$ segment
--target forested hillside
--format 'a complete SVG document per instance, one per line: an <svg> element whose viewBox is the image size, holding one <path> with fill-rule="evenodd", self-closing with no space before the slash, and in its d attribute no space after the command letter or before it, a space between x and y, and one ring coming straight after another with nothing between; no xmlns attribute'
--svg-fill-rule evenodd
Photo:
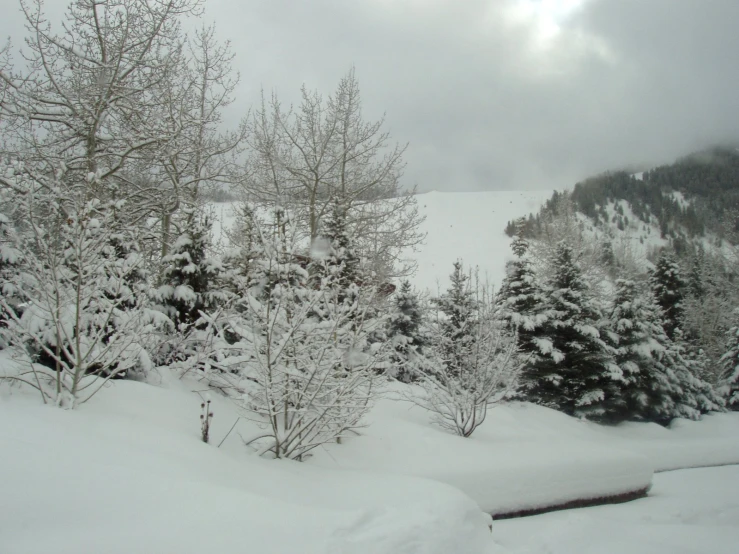
<svg viewBox="0 0 739 554"><path fill-rule="evenodd" d="M627 202L634 217L643 223L657 225L662 238L670 239L678 254L688 247L689 239L708 235L736 243L736 213L739 208L739 152L736 148L720 147L694 153L679 159L673 164L660 166L642 173L630 174L624 171L608 172L577 183L569 194L555 193L538 214L530 217L526 228L527 236L535 237L542 232L542 218L558 213L565 198L571 202L574 209L590 218L598 225L606 227L611 224L622 230L629 225L629 219L617 201ZM514 233L514 223L509 221L506 231L511 237ZM608 204L615 204L616 214L608 214Z"/></svg>

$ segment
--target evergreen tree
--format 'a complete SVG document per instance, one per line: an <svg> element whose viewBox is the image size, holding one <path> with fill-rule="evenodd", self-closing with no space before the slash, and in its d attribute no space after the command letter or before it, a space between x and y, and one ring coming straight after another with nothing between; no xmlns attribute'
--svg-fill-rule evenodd
<svg viewBox="0 0 739 554"><path fill-rule="evenodd" d="M258 217L253 207L246 202L234 204L235 218L234 225L227 233L231 247L224 252L223 257L224 270L221 276L221 286L233 294L243 294L252 276L257 260L264 257L264 249L262 233L262 229L266 228Z"/></svg>
<svg viewBox="0 0 739 554"><path fill-rule="evenodd" d="M501 317L508 322L509 328L517 330L518 349L521 355L528 358L535 358L539 351L534 341L540 332L542 326L546 319L546 314L544 310L544 295L537 281L537 276L528 255L529 243L520 233L513 237L511 246L516 258L507 264L505 276L496 299ZM519 229L521 224L523 220L519 220Z"/></svg>
<svg viewBox="0 0 739 554"><path fill-rule="evenodd" d="M9 218L4 214L0 212L0 297L3 303L19 317L21 312L22 299L18 293L16 285L13 282L13 277L18 271L20 263L22 259L22 254L18 247L17 241L16 232ZM0 329L4 328L7 324L1 310L0 311ZM5 347L5 341L0 339L0 348Z"/></svg>
<svg viewBox="0 0 739 554"><path fill-rule="evenodd" d="M241 375L249 380L248 409L265 418L266 434L258 435L259 451L272 452L275 457L301 460L307 452L325 443L336 441L357 426L370 407L377 377L376 367L383 364L385 352L382 348L373 348L368 345L369 336L377 322L356 316L356 306L349 310L346 305L337 305L328 279L323 279L316 288L310 281L308 271L301 266L299 234L294 224L285 220L284 213L278 210L273 228L263 231L263 255L256 259L250 287L236 302L238 309L232 312L233 331L237 338L232 347L237 349Z"/></svg>
<svg viewBox="0 0 739 554"><path fill-rule="evenodd" d="M222 270L221 260L207 256L210 238L210 225L207 219L192 211L188 216L186 228L171 247L170 253L162 258L164 269L162 275L163 284L155 291L155 297L163 310L170 318L178 329L183 332L194 326L202 326L201 313L214 307L221 296L221 291L211 290L211 284Z"/></svg>
<svg viewBox="0 0 739 554"><path fill-rule="evenodd" d="M612 362L610 349L601 338L598 328L601 312L582 276L581 270L574 260L571 247L561 242L552 261L552 277L548 285L547 311L548 317L542 328L542 334L533 339L541 355L526 367L523 372L521 392L527 400L557 409L571 415L580 415L596 418L603 413L603 403L614 387L615 380L620 379L620 372Z"/></svg>
<svg viewBox="0 0 739 554"><path fill-rule="evenodd" d="M435 346L446 369L447 374L453 377L459 377L464 370L465 362L465 355L476 331L478 305L470 284L470 276L465 274L462 262L458 260L454 264L454 268L450 278L451 283L446 292L432 300L444 317L438 321L440 339L441 343Z"/></svg>
<svg viewBox="0 0 739 554"><path fill-rule="evenodd" d="M331 212L322 234L312 245L312 255L311 270L314 286L331 291L332 301L339 305L345 305L349 310L355 304L359 295L359 287L362 282L360 267L360 261L354 249L354 243L349 231L347 216L347 207L338 196L331 205Z"/></svg>
<svg viewBox="0 0 739 554"><path fill-rule="evenodd" d="M394 297L392 311L389 317L387 335L392 347L390 359L395 379L402 382L408 383L416 379L417 375L416 367L428 343L429 339L423 328L424 320L424 313L417 294L413 291L409 282L405 280Z"/></svg>
<svg viewBox="0 0 739 554"><path fill-rule="evenodd" d="M650 282L656 299L663 312L663 320L667 335L670 339L674 338L676 329L682 327L684 308L684 302L687 286L680 267L673 255L664 251L660 257L650 278Z"/></svg>
<svg viewBox="0 0 739 554"><path fill-rule="evenodd" d="M720 392L729 408L736 411L739 410L739 311L736 311L735 317L738 324L730 329L727 335L727 349L721 360L723 371L721 377L721 383Z"/></svg>
<svg viewBox="0 0 739 554"><path fill-rule="evenodd" d="M675 415L675 401L680 392L675 374L670 369L665 356L672 345L663 328L660 310L650 290L646 295L639 293L635 283L629 280L617 280L613 307L609 319L610 336L615 347L615 361L621 370L623 377L619 392L607 401L607 417L611 423L627 419L665 423Z"/></svg>

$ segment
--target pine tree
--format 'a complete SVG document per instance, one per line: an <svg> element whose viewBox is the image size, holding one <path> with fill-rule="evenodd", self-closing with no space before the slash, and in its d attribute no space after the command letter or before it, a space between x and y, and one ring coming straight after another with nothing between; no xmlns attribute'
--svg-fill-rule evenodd
<svg viewBox="0 0 739 554"><path fill-rule="evenodd" d="M4 214L0 212L0 297L3 303L19 317L21 313L22 299L18 293L17 287L13 282L13 276L18 273L19 265L22 259L22 254L18 247L18 239L14 228L9 218ZM0 330L8 325L0 309ZM5 347L5 341L0 339L0 348Z"/></svg>
<svg viewBox="0 0 739 554"><path fill-rule="evenodd" d="M409 383L417 378L417 365L429 340L423 328L424 322L424 312L417 295L412 289L409 281L404 281L394 297L392 311L389 317L387 336L392 346L390 360L395 378L399 381Z"/></svg>
<svg viewBox="0 0 739 554"><path fill-rule="evenodd" d="M202 326L201 312L213 308L220 296L219 290L211 290L211 284L222 270L222 266L220 260L208 256L210 225L208 219L192 211L189 215L185 231L179 236L171 247L169 254L162 258L164 269L162 275L163 284L155 291L155 297L163 310L170 318L178 329L183 332L194 326Z"/></svg>
<svg viewBox="0 0 739 554"><path fill-rule="evenodd" d="M620 379L620 372L612 362L610 349L601 338L598 326L601 315L600 309L593 298L578 266L574 260L571 247L562 241L557 248L552 264L552 277L548 285L547 311L548 317L542 328L542 334L533 339L541 355L526 367L523 372L521 392L525 398L533 402L557 409L571 415L580 415L596 418L603 413L603 403L614 387L615 380Z"/></svg>
<svg viewBox="0 0 739 554"><path fill-rule="evenodd" d="M683 305L687 287L687 283L683 277L681 269L673 255L664 251L658 260L655 268L650 278L650 283L652 287L658 304L663 311L663 320L667 335L670 339L674 338L676 329L682 327L684 309Z"/></svg>
<svg viewBox="0 0 739 554"><path fill-rule="evenodd" d="M721 375L721 385L719 391L725 400L727 407L735 411L739 410L739 311L735 311L735 317L738 324L730 329L727 335L726 351L721 360L723 371Z"/></svg>
<svg viewBox="0 0 739 554"><path fill-rule="evenodd" d="M318 272L321 277L327 280L327 284L338 292L338 299L340 303L351 300L355 293L351 290L361 282L360 271L360 261L354 249L354 242L348 228L347 207L339 196L332 202L330 215L327 221L321 237L325 247L325 256L318 255L320 263Z"/></svg>
<svg viewBox="0 0 739 554"><path fill-rule="evenodd" d="M511 330L517 330L518 349L522 356L533 359L537 356L539 351L534 341L546 319L546 314L544 310L544 295L538 284L536 273L530 260L527 255L529 247L528 241L519 232L512 240L511 246L516 258L507 264L505 276L496 299L501 315L508 323ZM518 228L525 224L525 220L519 220Z"/></svg>
<svg viewBox="0 0 739 554"><path fill-rule="evenodd" d="M232 312L233 332L239 336L232 346L240 351L241 375L249 380L248 408L265 419L267 433L258 437L260 453L272 452L275 457L301 460L311 450L327 442L336 441L356 426L370 408L378 372L376 368L384 363L384 349L368 345L370 334L381 323L358 316L356 309L336 304L330 280L325 278L316 286L300 263L299 235L293 223L286 221L283 212L277 211L273 228L263 232L263 255L256 259L250 287L237 302L241 308Z"/></svg>
<svg viewBox="0 0 739 554"><path fill-rule="evenodd" d="M437 307L436 324L430 327L431 340L420 370L420 384L426 394L409 400L431 411L437 424L464 437L468 437L484 422L489 407L506 399L515 388L521 367L515 337L507 328L506 322L501 319L491 289L481 285L465 274L462 263L458 261L454 266L448 291L432 301Z"/></svg>
<svg viewBox="0 0 739 554"><path fill-rule="evenodd" d="M445 317L438 321L441 343L436 346L448 374L454 377L458 377L464 369L465 361L465 353L476 332L478 306L471 287L469 275L465 274L462 262L458 260L453 266L454 268L450 278L451 283L447 291L432 301Z"/></svg>
<svg viewBox="0 0 739 554"><path fill-rule="evenodd" d="M233 227L227 233L230 242L230 246L223 255L224 272L221 276L223 287L234 294L242 294L252 276L256 260L264 257L264 250L262 232L266 227L260 220L252 206L246 202L234 204L235 220Z"/></svg>
<svg viewBox="0 0 739 554"><path fill-rule="evenodd" d="M639 292L634 282L629 280L617 280L613 307L609 319L610 335L615 348L615 361L624 376L618 394L612 396L606 403L607 419L612 422L628 419L666 423L676 414L675 402L680 392L676 376L669 366L666 354L671 347L671 342L663 329L660 309L649 290L645 295Z"/></svg>
<svg viewBox="0 0 739 554"><path fill-rule="evenodd" d="M360 269L360 261L354 250L354 243L348 227L347 210L345 203L338 196L331 205L331 212L322 235L312 244L311 261L309 268L313 287L324 291L324 301L315 306L321 317L328 317L325 312L337 309L345 311L352 317L359 312L360 290L363 281Z"/></svg>

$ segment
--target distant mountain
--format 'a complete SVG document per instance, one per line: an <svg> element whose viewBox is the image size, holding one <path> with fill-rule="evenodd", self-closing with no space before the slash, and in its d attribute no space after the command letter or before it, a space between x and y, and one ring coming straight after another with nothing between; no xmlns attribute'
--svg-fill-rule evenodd
<svg viewBox="0 0 739 554"><path fill-rule="evenodd" d="M718 243L724 239L735 244L739 209L739 150L732 147L717 147L690 154L677 160L673 164L660 166L640 173L621 171L608 172L577 183L570 192L555 192L538 213L530 215L524 233L535 239L541 231L541 219L560 211L563 202L569 202L576 211L586 216L598 227L605 228L612 226L622 231L626 228L642 222L644 231L655 225L662 239L668 240L679 255L685 253L701 239L709 238ZM510 237L515 230L512 220L505 230Z"/></svg>

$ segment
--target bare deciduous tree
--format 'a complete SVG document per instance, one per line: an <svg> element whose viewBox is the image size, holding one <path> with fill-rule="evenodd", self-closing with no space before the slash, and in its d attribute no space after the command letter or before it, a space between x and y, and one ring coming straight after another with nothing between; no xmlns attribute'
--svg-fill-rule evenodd
<svg viewBox="0 0 739 554"><path fill-rule="evenodd" d="M410 274L414 268L412 261L401 259L402 251L419 244L424 238L418 229L422 219L417 209L414 191L404 193L400 184L405 146L390 144L390 134L384 130L384 119L369 123L363 119L359 86L353 68L340 82L335 94L325 99L318 93L302 88L302 102L298 108L285 111L275 95L268 101L263 98L260 109L256 110L249 123L251 154L245 186L252 198L287 207L304 221L308 237L313 241L320 235L333 198L340 197L347 208L360 255L368 259L379 278Z"/></svg>
<svg viewBox="0 0 739 554"><path fill-rule="evenodd" d="M420 383L421 393L415 392L404 395L405 399L431 412L435 421L440 427L463 437L468 437L485 421L489 407L504 400L515 388L522 365L518 352L516 336L506 329L505 323L496 312L494 299L489 289L476 282L472 285L465 284L463 293L473 300L473 312L457 321L459 314L453 305L451 314L437 311L437 320L431 334L430 353L425 364L421 364Z"/></svg>

